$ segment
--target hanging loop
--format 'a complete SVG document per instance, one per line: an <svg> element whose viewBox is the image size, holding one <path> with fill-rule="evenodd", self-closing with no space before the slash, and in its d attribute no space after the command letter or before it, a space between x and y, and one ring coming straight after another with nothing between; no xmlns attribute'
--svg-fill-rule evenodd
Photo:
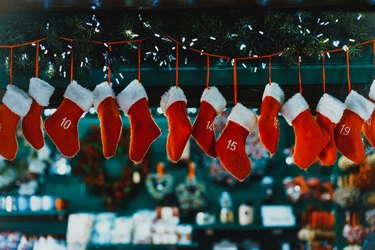
<svg viewBox="0 0 375 250"><path fill-rule="evenodd" d="M174 84L176 84L176 88L178 88L179 84L178 82L179 80L178 70L179 64L179 44L180 43L176 42L176 64L175 69L176 67L175 71L176 69L176 81L175 79L176 83Z"/></svg>
<svg viewBox="0 0 375 250"><path fill-rule="evenodd" d="M206 86L207 90L209 88L210 74L210 57L208 54L206 57Z"/></svg>
<svg viewBox="0 0 375 250"><path fill-rule="evenodd" d="M39 51L40 45L39 40L36 44L36 51L35 66L35 77L39 77Z"/></svg>
<svg viewBox="0 0 375 250"><path fill-rule="evenodd" d="M302 95L303 90L302 88L302 84L301 69L301 57L299 54L298 59L298 76L299 90Z"/></svg>
<svg viewBox="0 0 375 250"><path fill-rule="evenodd" d="M140 84L141 78L141 69L140 71L141 63L141 47L142 41L139 41L138 44L138 75L137 79L138 77L138 81Z"/></svg>
<svg viewBox="0 0 375 250"><path fill-rule="evenodd" d="M107 60L108 58L107 73L107 79L108 85L110 85L111 79L111 53L112 49L111 44L108 44L108 56Z"/></svg>
<svg viewBox="0 0 375 250"><path fill-rule="evenodd" d="M268 67L268 81L271 86L272 79L271 77L272 67L272 58L273 57L269 56Z"/></svg>
<svg viewBox="0 0 375 250"><path fill-rule="evenodd" d="M348 88L348 92L352 91L351 90L351 83L350 68L350 64L349 49L348 49L345 51L346 55L346 60L347 72Z"/></svg>
<svg viewBox="0 0 375 250"><path fill-rule="evenodd" d="M233 69L234 73L233 71L234 79L234 105L238 104L237 103L237 64L235 59L233 59Z"/></svg>
<svg viewBox="0 0 375 250"><path fill-rule="evenodd" d="M70 57L70 82L74 81L73 80L74 70L74 56L73 52L74 54L73 45L73 40L71 40L70 45L71 45L70 52L71 56Z"/></svg>
<svg viewBox="0 0 375 250"><path fill-rule="evenodd" d="M13 83L13 77L12 79L13 71L13 47L10 47L10 53L9 66L10 82L11 86Z"/></svg>
<svg viewBox="0 0 375 250"><path fill-rule="evenodd" d="M322 77L323 91L325 94L326 90L326 80L325 65L325 58L326 54L324 51L322 54Z"/></svg>

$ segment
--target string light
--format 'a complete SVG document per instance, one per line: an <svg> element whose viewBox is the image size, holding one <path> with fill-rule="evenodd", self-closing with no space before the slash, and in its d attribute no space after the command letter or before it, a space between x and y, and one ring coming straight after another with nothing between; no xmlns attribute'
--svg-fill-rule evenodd
<svg viewBox="0 0 375 250"><path fill-rule="evenodd" d="M216 40L216 38L212 36L210 36L211 41L212 40Z"/></svg>

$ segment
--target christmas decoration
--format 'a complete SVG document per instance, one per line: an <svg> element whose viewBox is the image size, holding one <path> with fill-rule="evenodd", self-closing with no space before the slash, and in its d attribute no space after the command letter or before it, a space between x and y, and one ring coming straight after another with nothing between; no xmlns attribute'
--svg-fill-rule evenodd
<svg viewBox="0 0 375 250"><path fill-rule="evenodd" d="M32 37L48 37L49 39L41 45L43 49L40 58L41 68L47 72L52 77L63 77L66 70L70 67L65 59L68 47L60 42L59 36L73 37L78 41L74 43L75 57L75 67L78 75L83 74L89 74L89 69L94 66L103 65L103 52L107 49L96 46L87 46L88 40L98 40L115 41L151 35L159 50L155 49L153 44L144 44L145 52L151 51L157 53L146 57L150 62L158 65L166 59L166 67L171 63L168 58L172 53L172 47L170 42L162 40L160 34L169 34L184 41L185 48L191 47L217 54L224 54L231 57L238 57L271 53L288 49L283 56L289 63L296 60L295 55L302 51L308 53L333 49L357 42L372 39L373 33L373 23L369 15L352 12L295 12L257 11L245 8L229 10L227 8L207 11L195 9L191 11L179 12L170 12L166 15L155 13L143 13L140 17L138 13L116 14L96 13L92 15L85 13L68 14L51 19L47 16L23 16L17 15L10 17L0 25L0 40L2 44L8 44L21 43L28 40ZM112 60L111 67L115 69L115 65L136 62L137 58L133 43L128 46L119 46L113 49L110 56ZM14 58L14 72L32 68L34 62L29 53L30 48L23 47ZM360 55L362 51L359 47L350 51L351 55ZM196 59L189 55L189 61ZM4 56L7 51L1 50ZM314 59L319 59L319 55Z"/></svg>
<svg viewBox="0 0 375 250"><path fill-rule="evenodd" d="M370 118L371 119L366 120L364 124L362 126L362 132L366 139L370 144L373 147L375 147L375 122L372 121L375 119L375 112L373 112ZM374 80L371 85L369 95L368 93L369 99L373 102L375 102L375 80Z"/></svg>
<svg viewBox="0 0 375 250"><path fill-rule="evenodd" d="M257 120L255 113L239 103L232 109L232 110L225 128L220 135L216 144L216 152L224 168L234 177L240 181L243 181L251 173L251 163L246 153L245 144L247 136L255 129Z"/></svg>
<svg viewBox="0 0 375 250"><path fill-rule="evenodd" d="M319 101L316 109L317 113L316 115L316 119L319 124L330 136L330 140L324 149L320 152L319 157L320 162L325 166L329 166L333 165L336 161L337 157L337 152L334 137L334 130L337 124L341 120L345 107L345 105L337 99L333 97L328 94L324 94Z"/></svg>
<svg viewBox="0 0 375 250"><path fill-rule="evenodd" d="M157 172L156 174L150 173L147 177L146 182L146 186L148 191L153 198L159 201L163 199L167 196L173 193L173 191L174 181L173 176L164 173L164 164L160 161L157 166Z"/></svg>
<svg viewBox="0 0 375 250"><path fill-rule="evenodd" d="M307 169L317 158L320 153L325 147L329 141L329 136L326 131L322 129L313 117L307 103L301 94L297 93L284 104L281 110L282 113L289 125L292 125L295 133L294 163L302 169Z"/></svg>
<svg viewBox="0 0 375 250"><path fill-rule="evenodd" d="M350 160L356 163L362 163L365 159L365 152L364 147L361 136L361 128L364 122L369 119L373 111L375 106L369 101L355 91L353 89L346 98L345 103L346 108L342 117L340 121L336 127L334 133L335 142L338 150L346 157Z"/></svg>
<svg viewBox="0 0 375 250"><path fill-rule="evenodd" d="M201 105L197 116L195 120L193 125L192 136L203 151L208 155L214 158L217 156L215 149L216 140L215 136L214 125L214 121L217 115L219 115L224 109L226 105L226 101L222 95L216 87L210 87L205 89L201 97Z"/></svg>
<svg viewBox="0 0 375 250"><path fill-rule="evenodd" d="M190 137L192 132L192 128L189 117L188 118L186 104L187 106L187 100L181 88L172 86L161 98L160 106L163 112L168 119L169 131L167 141L167 151L169 159L173 162L178 162L182 155L184 149Z"/></svg>
<svg viewBox="0 0 375 250"><path fill-rule="evenodd" d="M115 97L114 92L111 86L113 84L107 82L103 82L95 87L93 92L94 98L94 107L98 114L100 121L102 148L103 154L106 159L113 157L116 153L122 130L122 122L115 99L113 98Z"/></svg>
<svg viewBox="0 0 375 250"><path fill-rule="evenodd" d="M7 85L7 89L3 97L1 106L0 107L0 136L2 143L0 143L0 155L7 159L11 161L16 157L18 146L16 135L16 131L17 125L21 118L25 116L30 109L32 101L30 97L21 89L13 85Z"/></svg>
<svg viewBox="0 0 375 250"><path fill-rule="evenodd" d="M44 124L46 132L63 155L67 157L72 157L76 155L80 148L80 144L78 136L78 123L83 113L89 110L93 103L93 95L91 91L77 84L77 82L73 81L68 86L64 94L64 99L56 111L56 112L46 119Z"/></svg>
<svg viewBox="0 0 375 250"><path fill-rule="evenodd" d="M55 88L48 83L36 77L30 79L28 94L33 99L30 110L27 114L22 121L22 128L23 134L26 140L37 150L41 149L44 145L44 135L42 127L42 114L43 108L49 106L49 100L53 93Z"/></svg>
<svg viewBox="0 0 375 250"><path fill-rule="evenodd" d="M259 137L265 147L271 155L271 156L275 154L278 146L279 135L280 131L279 126L278 116L281 106L284 101L284 93L277 83L272 82L272 83L266 85L263 95L262 102L260 110L260 116L258 122Z"/></svg>
<svg viewBox="0 0 375 250"><path fill-rule="evenodd" d="M185 182L179 184L176 188L176 196L181 208L185 212L195 212L201 210L206 207L206 203L205 199L206 191L205 186L201 183L197 181L194 171L195 165L191 162L189 165L189 174L186 178Z"/></svg>
<svg viewBox="0 0 375 250"><path fill-rule="evenodd" d="M345 208L350 208L356 204L359 198L360 194L360 190L354 186L354 180L353 175L348 176L350 177L345 176L338 179L338 186L333 195L333 199L340 207Z"/></svg>
<svg viewBox="0 0 375 250"><path fill-rule="evenodd" d="M131 196L143 182L148 174L149 156L147 155L140 165L135 166L131 162L128 156L128 148L130 137L130 129L124 128L120 140L116 156L108 160L102 155L100 128L94 124L81 141L81 149L73 160L72 158L73 171L77 176L82 176L85 183L94 194L104 196L108 209L112 210L118 205L122 205L124 200L128 201Z"/></svg>
<svg viewBox="0 0 375 250"><path fill-rule="evenodd" d="M130 120L131 135L130 139L129 154L130 159L136 164L142 162L143 159L152 143L161 135L161 131L153 119L149 110L147 93L141 83L137 80L133 80L117 97L117 102L126 115L128 115Z"/></svg>

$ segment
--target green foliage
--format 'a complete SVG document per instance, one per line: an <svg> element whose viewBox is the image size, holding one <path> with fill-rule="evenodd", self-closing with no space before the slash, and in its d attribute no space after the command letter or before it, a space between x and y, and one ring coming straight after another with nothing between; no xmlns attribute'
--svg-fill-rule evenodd
<svg viewBox="0 0 375 250"><path fill-rule="evenodd" d="M46 71L49 77L61 77L64 71L69 72L69 42L63 41L58 36L75 38L74 48L75 74L89 73L92 66L104 66L110 62L112 69L116 71L117 66L128 64L136 66L137 58L137 44L118 45L113 47L110 54L105 46L93 44L89 40L106 41L127 40L150 36L149 40L142 43L142 58L148 53L147 59L144 63L156 66L161 64L165 66L173 64L174 56L173 47L175 43L154 35L168 34L180 41L184 38L183 46L187 48L181 51L182 57L189 57L189 62L199 63L203 60L187 50L189 46L212 53L235 57L240 57L252 55L263 55L287 50L281 58L287 64L296 63L299 54L303 55L313 61L320 56L311 56L309 53L353 45L363 41L373 39L374 29L374 17L369 14L362 14L351 12L283 12L251 10L246 8L231 10L221 9L209 10L189 10L149 12L140 13L117 13L99 12L94 14L89 12L65 13L44 13L18 14L14 16L7 16L0 19L0 44L15 44L48 36L48 40L41 43L48 51L43 50L40 54L40 67ZM14 71L16 75L19 70L34 70L35 57L35 47L31 46L14 49ZM3 64L8 70L10 61L3 59L9 55L9 50L3 48L0 52L0 60L4 60ZM359 56L364 52L363 48L350 49L351 56ZM63 71L58 71L61 65Z"/></svg>

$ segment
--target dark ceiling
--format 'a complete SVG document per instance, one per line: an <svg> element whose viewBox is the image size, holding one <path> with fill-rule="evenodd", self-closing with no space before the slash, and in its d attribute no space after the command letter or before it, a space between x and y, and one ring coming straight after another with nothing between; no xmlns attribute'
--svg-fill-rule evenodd
<svg viewBox="0 0 375 250"><path fill-rule="evenodd" d="M229 6L233 7L248 6L255 6L276 9L310 9L319 10L323 9L328 10L342 9L361 10L375 10L375 0L0 0L0 11L4 12L15 11L29 11L52 10L62 11L71 10L97 9L110 10L133 9L160 9L183 8L196 8L219 7L224 7Z"/></svg>

